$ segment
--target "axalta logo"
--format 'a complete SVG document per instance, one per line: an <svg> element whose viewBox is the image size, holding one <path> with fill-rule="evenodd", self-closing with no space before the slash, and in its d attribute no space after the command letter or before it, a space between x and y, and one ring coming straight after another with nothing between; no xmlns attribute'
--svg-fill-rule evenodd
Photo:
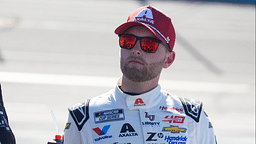
<svg viewBox="0 0 256 144"><path fill-rule="evenodd" d="M159 109L164 110L170 111L174 111L183 112L183 109L181 108L170 107L160 106Z"/></svg>
<svg viewBox="0 0 256 144"><path fill-rule="evenodd" d="M125 137L138 136L138 132L137 134L134 129L129 123L125 123L122 127L120 132L119 137Z"/></svg>
<svg viewBox="0 0 256 144"><path fill-rule="evenodd" d="M154 24L153 15L151 10L147 8L147 9L142 10L135 18L134 21L139 21L146 22L152 24Z"/></svg>
<svg viewBox="0 0 256 144"><path fill-rule="evenodd" d="M184 123L185 117L183 116L172 116L174 115L170 116L168 115L161 121L172 123Z"/></svg>
<svg viewBox="0 0 256 144"><path fill-rule="evenodd" d="M137 98L135 101L134 106L145 106L146 105L141 98Z"/></svg>
<svg viewBox="0 0 256 144"><path fill-rule="evenodd" d="M169 127L163 127L163 130L161 131L170 131L172 133L178 133L183 132L181 133L186 133L186 130L188 129L184 128L180 128L177 126L171 126Z"/></svg>
<svg viewBox="0 0 256 144"><path fill-rule="evenodd" d="M102 135L105 135L109 129L110 127L110 125L107 125L103 127L102 130L98 127L93 129L93 131L99 135L100 136L102 136L102 137L101 137L94 139L95 141L104 140L102 139L112 138L112 135L107 136L103 136Z"/></svg>

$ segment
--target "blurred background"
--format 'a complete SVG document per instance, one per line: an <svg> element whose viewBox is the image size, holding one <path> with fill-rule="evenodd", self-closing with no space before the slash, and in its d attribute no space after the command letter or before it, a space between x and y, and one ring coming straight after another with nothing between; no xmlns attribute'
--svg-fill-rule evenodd
<svg viewBox="0 0 256 144"><path fill-rule="evenodd" d="M142 6L149 4L161 10L171 17L177 34L177 38L174 50L176 54L176 59L172 66L163 71L160 82L163 88L173 94L202 101L206 110L212 121L219 144L253 144L255 140L255 125L254 121L255 109L254 102L255 86L255 65L254 61L255 49L255 6L254 1L232 0L217 1L177 0L173 1L169 0L78 0L0 0L0 82L2 86L3 96L11 127L15 135L18 144L45 144L57 133L51 116L50 109L54 112L58 123L59 133L63 132L68 113L67 108L86 99L106 92L115 87L117 80L121 75L119 67L119 53L118 38L114 33L115 28L126 21L128 15L134 10Z"/></svg>

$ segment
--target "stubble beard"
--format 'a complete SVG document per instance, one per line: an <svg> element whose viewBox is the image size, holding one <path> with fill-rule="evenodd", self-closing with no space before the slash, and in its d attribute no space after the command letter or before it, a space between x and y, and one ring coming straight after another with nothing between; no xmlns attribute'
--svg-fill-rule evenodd
<svg viewBox="0 0 256 144"><path fill-rule="evenodd" d="M144 82L149 81L155 78L161 74L162 68L164 64L164 59L158 62L152 63L140 69L134 66L133 67L129 67L127 62L126 64L122 58L120 60L120 64L121 70L124 76L130 80L134 82Z"/></svg>

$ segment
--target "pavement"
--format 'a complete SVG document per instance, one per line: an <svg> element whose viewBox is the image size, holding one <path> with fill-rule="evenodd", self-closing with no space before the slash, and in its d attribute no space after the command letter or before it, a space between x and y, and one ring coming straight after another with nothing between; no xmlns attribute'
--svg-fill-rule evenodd
<svg viewBox="0 0 256 144"><path fill-rule="evenodd" d="M255 6L248 4L220 3L216 2L178 1L143 1L87 0L9 0L0 0L0 80L2 84L3 96L11 127L15 135L18 144L47 143L48 140L53 139L56 133L62 133L67 119L68 107L108 91L113 88L121 74L119 67L119 52L118 39L114 32L115 28L126 21L127 17L132 11L145 4L150 4L166 13L171 17L177 33L177 38L174 50L176 54L176 59L172 66L162 72L160 83L164 89L176 95L202 101L205 109L212 121L219 144L253 144L255 140L255 97L255 65L254 61L255 49ZM56 130L51 114L52 109L57 121L58 130Z"/></svg>

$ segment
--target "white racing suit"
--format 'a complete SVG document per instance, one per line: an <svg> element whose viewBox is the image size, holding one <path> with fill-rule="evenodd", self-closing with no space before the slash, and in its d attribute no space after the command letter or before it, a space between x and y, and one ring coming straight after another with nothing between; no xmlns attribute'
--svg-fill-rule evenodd
<svg viewBox="0 0 256 144"><path fill-rule="evenodd" d="M123 93L118 86L113 90L107 93L91 99L92 100L87 100L83 103L76 105L69 109L69 114L68 121L65 128L64 139L64 144L217 144L212 125L207 115L202 108L202 103L197 101L178 97L162 90L159 84L155 89L143 94L133 96Z"/></svg>

